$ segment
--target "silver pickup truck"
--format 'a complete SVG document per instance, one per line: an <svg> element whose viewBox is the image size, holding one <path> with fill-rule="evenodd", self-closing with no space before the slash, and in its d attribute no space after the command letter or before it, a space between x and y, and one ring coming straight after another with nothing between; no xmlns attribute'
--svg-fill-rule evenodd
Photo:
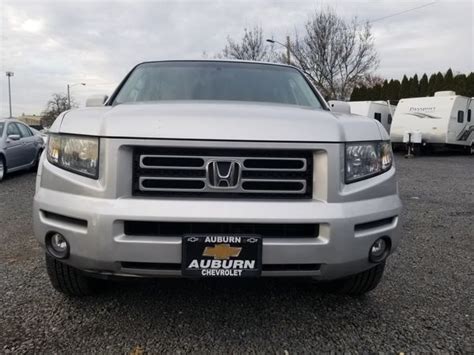
<svg viewBox="0 0 474 355"><path fill-rule="evenodd" d="M381 280L387 256L399 245L398 225L401 206L389 138L381 124L372 119L330 111L326 102L300 71L292 66L250 62L205 60L148 62L136 65L110 97L90 99L87 107L62 113L50 129L47 151L43 155L38 172L34 205L34 229L36 237L45 249L47 270L53 286L65 294L78 296L93 293L105 279L120 277L146 277L229 278L285 276L311 278L340 293L359 295L374 289Z"/></svg>

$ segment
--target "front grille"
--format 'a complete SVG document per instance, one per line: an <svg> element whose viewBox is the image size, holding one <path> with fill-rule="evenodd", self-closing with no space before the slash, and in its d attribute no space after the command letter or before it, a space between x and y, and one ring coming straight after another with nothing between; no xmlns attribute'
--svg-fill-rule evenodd
<svg viewBox="0 0 474 355"><path fill-rule="evenodd" d="M313 164L312 151L225 149L158 148L140 147L135 147L133 163L133 194L144 196L177 196L267 198L277 198L308 199L312 197L313 171Z"/></svg>
<svg viewBox="0 0 474 355"><path fill-rule="evenodd" d="M319 234L319 224L270 224L248 223L216 223L194 222L160 222L138 221L124 221L124 234L131 236L144 236L171 237L182 236L188 234L239 234L258 235L264 238L317 238Z"/></svg>

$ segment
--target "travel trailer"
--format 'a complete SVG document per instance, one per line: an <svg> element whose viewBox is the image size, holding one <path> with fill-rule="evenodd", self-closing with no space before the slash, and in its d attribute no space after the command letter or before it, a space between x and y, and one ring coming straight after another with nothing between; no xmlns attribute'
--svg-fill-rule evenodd
<svg viewBox="0 0 474 355"><path fill-rule="evenodd" d="M395 147L409 143L414 147L415 153L424 148L462 148L473 153L474 127L473 115L474 107L474 98L465 97L457 95L452 91L441 91L435 93L433 97L423 97L403 99L399 101L396 112L393 119L391 130L391 140Z"/></svg>
<svg viewBox="0 0 474 355"><path fill-rule="evenodd" d="M390 104L386 101L351 101L353 102L348 102L350 106L351 112L353 114L364 116L375 119L382 123L387 132L390 132L391 125L396 106Z"/></svg>

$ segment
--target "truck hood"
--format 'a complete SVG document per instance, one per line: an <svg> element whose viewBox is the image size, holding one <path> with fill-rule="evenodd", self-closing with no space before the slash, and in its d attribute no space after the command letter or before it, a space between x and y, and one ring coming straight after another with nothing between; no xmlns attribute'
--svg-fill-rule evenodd
<svg viewBox="0 0 474 355"><path fill-rule="evenodd" d="M377 140L381 139L381 134L375 120L358 116L334 113L329 111L277 104L218 102L175 101L171 102L128 104L71 110L65 113L52 128L53 132L109 137L210 140L271 141L313 142L339 142Z"/></svg>

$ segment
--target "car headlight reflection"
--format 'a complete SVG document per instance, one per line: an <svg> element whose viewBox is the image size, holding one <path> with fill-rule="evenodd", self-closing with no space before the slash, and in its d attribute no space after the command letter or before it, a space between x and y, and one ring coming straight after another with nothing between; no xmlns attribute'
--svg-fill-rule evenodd
<svg viewBox="0 0 474 355"><path fill-rule="evenodd" d="M47 158L50 163L66 170L90 177L96 179L98 178L98 164L99 142L98 138L81 136L51 134L48 139Z"/></svg>
<svg viewBox="0 0 474 355"><path fill-rule="evenodd" d="M381 141L377 142L370 142L350 143L346 144L345 151L345 182L350 183L371 177L382 173L389 170L391 168L393 161L393 156L390 142Z"/></svg>

